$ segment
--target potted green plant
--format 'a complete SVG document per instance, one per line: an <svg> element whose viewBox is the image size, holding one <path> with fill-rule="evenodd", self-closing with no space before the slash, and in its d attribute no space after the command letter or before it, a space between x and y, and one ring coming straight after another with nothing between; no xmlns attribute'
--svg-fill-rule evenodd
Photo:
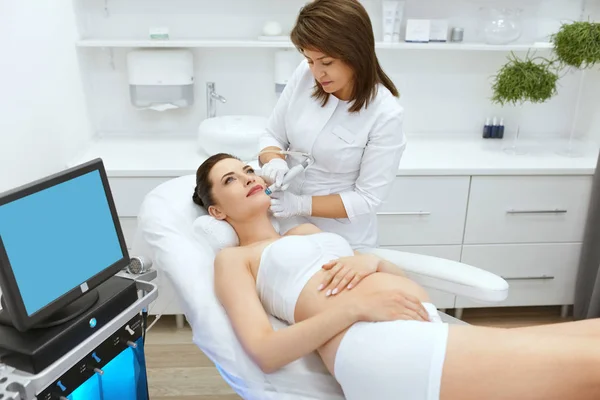
<svg viewBox="0 0 600 400"><path fill-rule="evenodd" d="M508 58L508 62L501 67L494 79L492 87L493 94L491 98L492 103L502 105L521 106L525 103L537 104L546 102L557 93L557 83L559 79L559 75L554 63L545 58L539 57L534 57L528 52L525 58L521 59L511 52ZM518 122L512 146L505 149L506 152L513 154L522 154L517 145L520 131L520 124Z"/></svg>
<svg viewBox="0 0 600 400"><path fill-rule="evenodd" d="M560 68L570 70L580 70L580 77L574 115L567 147L559 152L560 154L573 157L581 154L578 150L574 149L573 143L581 96L585 75L585 70L593 67L600 62L600 23L596 23L588 21L578 21L570 23L563 24L559 30L550 37L553 44L553 52L555 55L555 62L560 63Z"/></svg>
<svg viewBox="0 0 600 400"><path fill-rule="evenodd" d="M600 62L600 23L596 23L587 21L577 21L570 23L561 25L561 27L555 34L551 35L551 41L553 44L553 51L556 56L556 60L560 62L563 68L567 67L571 67L584 70L592 67L596 64Z"/></svg>

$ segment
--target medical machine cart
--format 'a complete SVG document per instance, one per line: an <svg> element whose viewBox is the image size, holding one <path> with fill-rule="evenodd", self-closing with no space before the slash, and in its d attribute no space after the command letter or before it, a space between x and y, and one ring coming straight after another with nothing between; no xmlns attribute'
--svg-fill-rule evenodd
<svg viewBox="0 0 600 400"><path fill-rule="evenodd" d="M125 288L134 285L138 296L131 304L123 306L124 310L110 318L110 306L106 311L99 310L103 305L102 300L86 314L85 318L90 335L80 343L72 343L71 350L43 369L35 373L33 358L44 359L43 348L61 347L54 337L36 348L36 352L30 353L27 361L22 353L19 357L2 359L4 363L0 365L0 400L97 400L148 400L148 390L144 352L146 311L150 303L154 301L158 294L156 285L150 282L156 277L156 271L152 270L140 276L123 273L117 274L114 279L123 280ZM95 330L96 319L111 318L107 323ZM7 336L7 328L3 327L0 331L0 336ZM99 290L101 300L104 287L100 286ZM3 354L8 356L8 350L3 346ZM44 331L34 333L43 337ZM77 329L85 329L80 324ZM92 317L98 311L98 317ZM14 366L21 364L21 369ZM105 284L111 286L110 280ZM4 345L6 340L0 340Z"/></svg>

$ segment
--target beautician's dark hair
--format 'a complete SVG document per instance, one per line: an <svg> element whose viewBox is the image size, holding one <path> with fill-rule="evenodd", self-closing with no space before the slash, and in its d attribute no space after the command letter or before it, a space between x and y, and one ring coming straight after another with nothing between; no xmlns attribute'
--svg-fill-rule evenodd
<svg viewBox="0 0 600 400"><path fill-rule="evenodd" d="M321 52L333 58L341 60L350 66L354 72L354 87L352 95L353 104L348 111L357 112L367 106L377 93L377 83L383 84L395 97L399 97L399 93L393 82L384 72L379 63L375 50L375 41L371 21L367 12L361 3L357 0L314 0L307 4L301 9L294 27L291 33L291 39L295 46L302 54L304 49ZM329 96L316 81L312 96L320 101L323 106L327 104Z"/></svg>
<svg viewBox="0 0 600 400"><path fill-rule="evenodd" d="M196 186L192 198L193 202L206 209L215 203L212 192L212 183L209 178L209 175L213 167L220 161L226 159L239 159L236 157L226 153L218 153L205 160L198 168L196 174Z"/></svg>

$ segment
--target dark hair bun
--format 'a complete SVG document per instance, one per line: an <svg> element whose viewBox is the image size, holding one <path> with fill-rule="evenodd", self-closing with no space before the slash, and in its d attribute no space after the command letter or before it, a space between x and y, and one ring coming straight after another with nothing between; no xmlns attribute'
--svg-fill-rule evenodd
<svg viewBox="0 0 600 400"><path fill-rule="evenodd" d="M197 185L194 190L194 192L192 198L193 202L202 207L204 207L204 205L202 201L198 195L198 190Z"/></svg>

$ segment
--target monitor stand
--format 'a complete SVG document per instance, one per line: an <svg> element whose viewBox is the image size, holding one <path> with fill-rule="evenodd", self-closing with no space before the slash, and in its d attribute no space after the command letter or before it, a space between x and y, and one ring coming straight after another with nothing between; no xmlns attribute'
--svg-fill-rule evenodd
<svg viewBox="0 0 600 400"><path fill-rule="evenodd" d="M75 318L82 314L93 306L97 301L99 297L98 290L94 289L84 295L53 314L48 318L36 324L32 329L40 329L58 326ZM3 296L0 302L2 306L2 310L0 310L0 324L14 327L11 317L7 309L4 300Z"/></svg>

